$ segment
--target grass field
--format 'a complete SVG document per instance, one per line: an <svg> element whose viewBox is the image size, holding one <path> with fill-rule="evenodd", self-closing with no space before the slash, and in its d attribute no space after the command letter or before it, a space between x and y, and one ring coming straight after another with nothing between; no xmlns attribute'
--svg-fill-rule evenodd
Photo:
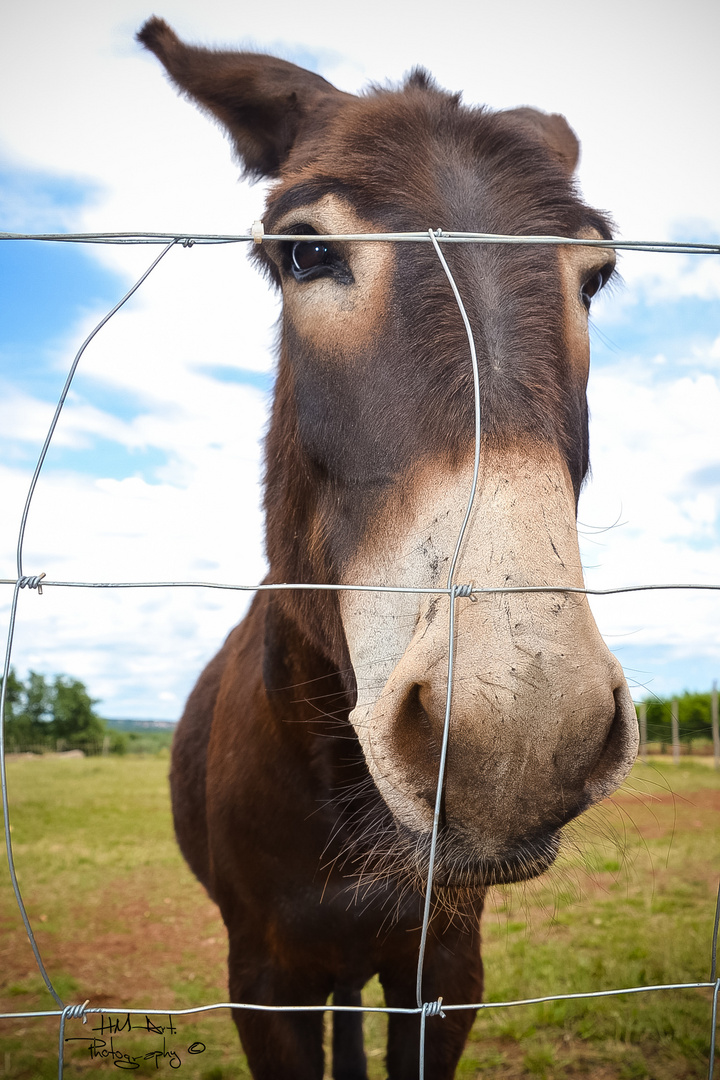
<svg viewBox="0 0 720 1080"><path fill-rule="evenodd" d="M68 1022L68 1043L66 1077L107 1077L113 1061L90 1056L91 1039L113 1039L113 1049L132 1057L155 1054L134 1070L139 1076L175 1071L182 1077L215 1080L249 1076L228 1013L207 1013L191 1020L171 1015L175 1009L226 999L225 932L216 910L182 862L172 837L164 756L21 760L8 762L13 838L20 883L44 959L59 991L68 1003L165 1008L171 1016L154 1019L154 1031L136 1016L128 1032L122 1012L112 1019L121 1030L98 1032L99 1018ZM700 981L709 979L711 935L720 864L720 777L712 768L686 761L681 765L638 765L620 794L579 821L556 868L537 882L492 891L485 920L486 1000L492 1001L656 983ZM584 1001L568 1001L483 1012L476 1022L457 1077L616 1080L688 1080L707 1076L710 1030L710 993L704 989ZM0 1012L31 1012L55 1007L38 975L3 865L0 881ZM18 1080L57 1076L57 1019L0 1020L0 1075ZM383 1017L365 1018L372 1078L383 1078ZM379 987L371 984L365 992L365 1004L381 1004ZM428 1038L441 1019L428 1020Z"/></svg>

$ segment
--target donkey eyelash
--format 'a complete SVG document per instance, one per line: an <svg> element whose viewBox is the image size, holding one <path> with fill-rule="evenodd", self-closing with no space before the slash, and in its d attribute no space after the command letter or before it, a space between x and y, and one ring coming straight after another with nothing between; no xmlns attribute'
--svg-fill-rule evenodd
<svg viewBox="0 0 720 1080"><path fill-rule="evenodd" d="M583 281L580 291L580 299L589 312L592 300L606 285L612 276L615 269L615 262L608 262L603 266L596 270Z"/></svg>

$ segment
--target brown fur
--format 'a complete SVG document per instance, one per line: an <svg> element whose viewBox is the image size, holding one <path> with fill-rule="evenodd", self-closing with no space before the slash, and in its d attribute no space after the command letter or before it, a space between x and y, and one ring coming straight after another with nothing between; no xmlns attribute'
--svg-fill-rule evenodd
<svg viewBox="0 0 720 1080"><path fill-rule="evenodd" d="M288 590L258 594L248 615L201 677L178 727L170 776L178 841L192 868L221 908L230 939L230 994L234 1001L268 1004L358 1003L363 983L379 972L388 1005L413 1006L429 836L394 814L376 786L375 763L361 747L354 709L373 672L355 670L337 593ZM266 445L265 501L270 582L342 583L408 521L408 543L430 512L428 550L440 550L438 515L413 501L419 475L459 476L473 447L473 391L466 339L448 284L429 244L333 246L343 268L310 285L292 271L292 243L267 242L255 254L285 300L275 400ZM607 220L580 200L571 183L579 146L565 119L525 108L501 113L465 107L418 69L400 89L372 88L361 98L341 93L318 76L269 56L189 48L160 19L151 19L137 36L162 62L179 88L223 123L248 174L276 177L264 218L266 231L322 232L326 220L383 231L442 229L506 233L610 236ZM580 292L584 278L605 261L595 253L569 263L556 248L459 246L446 249L478 343L484 458L500 464L483 477L490 505L506 460L522 461L521 515L531 506L533 468L551 469L544 483L553 506L573 505L588 467L586 348ZM488 883L535 875L553 860L559 827L613 783L632 747L615 668L609 677L596 675L598 704L578 703L556 720L563 739L555 787L518 790L513 830L522 832L522 806L533 824L497 857L474 854L472 829L458 817L464 804L477 804L472 784L492 788L494 747L474 767L476 728L494 730L459 703L463 759L450 779L440 844L439 880L424 972L423 999L457 1003L479 1001L482 990L479 920ZM321 1016L236 1010L235 1018L254 1077L319 1080L323 1072ZM410 788L436 769L438 720L423 705L442 692L407 660L411 691L392 716L387 740ZM578 619L590 654L595 648L586 604L502 600L482 609L479 626L498 626L505 654L515 656L510 626L542 624L552 665L576 674L554 636L552 618ZM461 1010L428 1022L426 1077L452 1078L474 1016ZM389 1025L387 1072L393 1080L417 1077L419 1020L392 1016ZM335 1080L361 1080L366 1074L358 1018L336 1015L332 1065ZM437 654L438 601L428 602L396 618L430 658ZM545 685L551 673L540 651L527 662L527 682ZM502 552L486 562L502 581L515 580ZM582 714L581 754L572 743L572 708ZM554 545L549 524L539 540L573 580ZM434 797L433 783L411 795L428 809ZM441 558L435 555L427 580L442 580ZM476 648L475 623L466 622L463 638ZM510 498L494 502L500 527ZM550 553L542 573L555 573ZM493 640L483 645L491 666Z"/></svg>

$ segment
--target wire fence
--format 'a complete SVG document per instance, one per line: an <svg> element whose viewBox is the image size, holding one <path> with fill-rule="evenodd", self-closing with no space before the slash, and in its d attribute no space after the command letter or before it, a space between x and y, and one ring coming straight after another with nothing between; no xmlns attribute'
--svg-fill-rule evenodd
<svg viewBox="0 0 720 1080"><path fill-rule="evenodd" d="M329 235L265 234L261 221L256 221L248 234L191 235L182 233L0 234L0 240L164 245L149 267L84 340L71 365L31 479L20 522L16 552L17 578L0 579L0 584L13 587L0 700L0 770L6 851L12 887L39 972L58 1008L51 1010L1 1014L2 1019L58 1017L58 1077L63 1078L66 1022L71 1019L86 1019L91 1015L187 1016L208 1011L231 1009L264 1012L353 1012L416 1015L420 1020L419 1079L424 1080L426 1019L459 1010L491 1010L556 1001L595 999L664 991L706 989L712 991L710 1011L711 1032L708 1077L712 1079L714 1068L718 994L717 943L720 920L720 888L718 894L710 953L710 978L706 981L636 986L574 994L555 994L513 1001L443 1004L442 997L432 1001L423 1000L422 984L426 942L431 919L433 883L451 721L455 643L455 607L457 599L481 594L553 592L605 595L653 590L720 590L720 584L683 583L673 584L645 584L603 589L556 586L490 587L456 583L455 576L459 554L474 504L479 472L481 437L479 372L474 340L465 307L441 248L443 244L463 243L509 245L582 246L677 254L720 255L719 244L592 240L551 236L506 236L490 234L449 232L439 229L422 232ZM445 595L449 598L447 684L445 711L416 980L416 1006L405 1008L330 1005L304 1006L267 1006L244 1002L218 1002L187 1009L141 1009L130 1006L94 1007L88 1000L81 1004L64 1004L43 962L20 890L13 853L5 756L5 705L20 591L28 587L42 593L43 588L115 589L198 588L250 591L267 590L343 590ZM94 337L139 288L173 247L198 244L261 243L267 240L431 243L450 285L467 335L472 368L474 392L474 455L472 484L445 586L434 588L405 586L289 583L271 584L246 584L191 581L112 582L47 580L45 573L24 574L23 557L25 532L31 505L50 444L82 355Z"/></svg>

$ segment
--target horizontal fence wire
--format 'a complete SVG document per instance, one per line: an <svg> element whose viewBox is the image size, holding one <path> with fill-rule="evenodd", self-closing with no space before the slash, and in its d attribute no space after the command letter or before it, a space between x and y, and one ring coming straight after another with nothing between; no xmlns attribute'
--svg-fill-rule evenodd
<svg viewBox="0 0 720 1080"><path fill-rule="evenodd" d="M256 222L261 228L253 232L237 234L207 234L180 232L124 232L27 234L0 232L0 241L24 240L110 244L163 244L171 242L189 246L196 244L227 244L267 240L275 241L402 242L432 243L429 231L443 243L471 243L478 244L576 246L661 253L700 255L720 255L720 244L661 241L629 240L528 235L511 235L455 231L439 229L425 231L337 234L282 234L264 233L261 222Z"/></svg>
<svg viewBox="0 0 720 1080"><path fill-rule="evenodd" d="M83 1019L92 1014L129 1014L185 1016L220 1009L238 1009L265 1012L359 1012L414 1015L420 1016L420 1053L419 1080L424 1078L425 1023L428 1018L459 1010L487 1010L565 1000L602 998L641 993L691 989L712 989L712 1026L708 1077L713 1077L718 994L720 981L716 976L717 937L720 920L720 888L718 892L711 948L711 981L641 986L572 994L555 994L521 1000L445 1005L442 1000L424 1001L422 991L424 951L431 915L432 880L440 816L452 702L455 603L460 597L473 598L482 594L561 592L598 595L673 589L719 590L720 584L686 583L662 583L599 589L561 586L482 587L472 583L460 585L453 580L460 548L473 506L479 469L480 432L479 378L473 338L462 300L440 247L440 243L571 245L663 253L702 255L720 255L720 245L681 242L586 239L550 236L511 236L430 229L423 232L348 234L265 234L262 222L257 221L249 234L128 233L38 234L0 233L0 240L127 244L165 244L165 248L138 280L88 336L73 361L31 481L19 530L17 549L17 577L0 579L0 584L13 586L0 704L0 767L6 848L11 881L36 962L47 988L60 1008L56 1010L0 1014L0 1018L59 1017L58 1075L63 1080L65 1029L67 1019ZM448 595L450 600L446 706L417 973L417 1006L412 1008L322 1005L312 1006L264 1006L251 1003L218 1003L187 1009L148 1009L92 1007L88 1001L81 1005L64 1005L45 969L18 885L12 847L6 773L4 725L6 695L19 593L24 587L42 591L44 586L59 588L204 588L249 591L290 589L295 590L368 591ZM23 575L23 548L25 528L36 485L54 432L82 354L100 329L130 298L173 246L248 242L261 243L266 240L276 241L431 242L450 284L466 330L472 363L475 405L475 444L473 479L466 510L445 587L294 583L226 584L207 582L69 582L47 580L45 574Z"/></svg>
<svg viewBox="0 0 720 1080"><path fill-rule="evenodd" d="M216 1010L231 1009L276 1013L296 1012L321 1013L365 1013L419 1016L429 1004L445 1012L474 1010L481 1011L528 1006L556 1001L597 999L650 992L671 991L690 989L714 989L720 980L648 985L589 992L556 994L523 999L455 1004L445 1004L441 997L436 1001L428 1002L418 1007L356 1006L325 1004L313 1006L271 1005L237 1002L219 1002L184 1009L172 1008L138 1008L123 1006L118 1007L82 1005L67 1007L78 1011L74 1018L92 1015L157 1015L188 1016ZM23 1018L61 1017L68 1009L29 1012L0 1013L0 1019Z"/></svg>
<svg viewBox="0 0 720 1080"><path fill-rule="evenodd" d="M267 591L313 591L394 593L428 595L452 595L452 588L447 586L400 586L365 584L288 583L284 582L248 584L188 581L112 582L77 582L46 579L43 574L34 577L8 578L0 579L0 585L17 586L21 588L37 588L41 594L44 588L121 589L182 588L256 592ZM465 585L460 595L466 597L499 594L545 593L573 593L582 595L601 596L661 590L720 590L720 584L706 583L662 583L612 587L602 589L560 585L530 586L486 586Z"/></svg>
<svg viewBox="0 0 720 1080"><path fill-rule="evenodd" d="M719 980L647 985L589 992L556 994L524 999L456 1004L446 1004L441 999L416 1007L366 1006L354 1006L327 1004L312 1006L272 1005L237 1002L219 1002L184 1009L172 1008L138 1008L123 1006L118 1007L81 1005L68 1007L78 1010L77 1018L87 1015L115 1015L122 1014L187 1016L215 1010L236 1009L261 1012L366 1013L404 1015L420 1015L427 1005L438 1006L445 1012L473 1010L491 1010L540 1004L556 1001L596 999L649 992L670 991L689 989L714 989ZM26 1012L0 1013L0 1019L23 1018L61 1017L66 1010L53 1010Z"/></svg>

